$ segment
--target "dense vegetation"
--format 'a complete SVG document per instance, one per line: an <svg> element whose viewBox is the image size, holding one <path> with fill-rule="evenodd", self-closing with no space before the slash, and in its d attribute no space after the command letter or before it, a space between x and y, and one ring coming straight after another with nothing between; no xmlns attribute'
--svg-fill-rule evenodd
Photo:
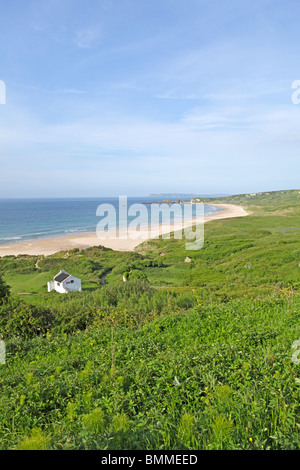
<svg viewBox="0 0 300 470"><path fill-rule="evenodd" d="M247 217L209 222L205 226L205 243L202 250L186 253L184 240L153 240L140 245L134 253L121 253L100 247L59 253L49 257L9 256L0 259L0 331L6 344L6 365L0 365L0 449L299 449L299 364L292 360L294 342L300 339L299 313L300 309L299 253L300 206L298 190L281 192L234 196L215 201L240 204L252 214ZM46 284L62 268L83 279L83 292L66 295L47 293ZM192 262L184 262L187 254Z"/></svg>

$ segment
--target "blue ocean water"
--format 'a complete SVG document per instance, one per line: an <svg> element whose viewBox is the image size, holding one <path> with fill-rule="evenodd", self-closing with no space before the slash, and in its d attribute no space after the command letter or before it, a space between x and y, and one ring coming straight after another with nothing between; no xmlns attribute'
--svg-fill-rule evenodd
<svg viewBox="0 0 300 470"><path fill-rule="evenodd" d="M108 197L104 198L57 198L25 199L0 199L0 245L4 245L33 240L86 233L95 232L97 225L102 218L95 214L99 205L106 204L112 205L115 208L117 217L119 213L119 198ZM142 225L146 225L151 222L151 205L148 203L160 203L162 198L150 196L152 197L127 197L127 204L128 208L134 204L143 203L147 208L148 214L148 218L142 221ZM204 205L204 215L209 215L217 212L221 209L208 205ZM122 221L117 220L117 224L122 227ZM195 213L195 205L193 205L193 216ZM136 217L127 218L129 222ZM169 198L175 202L176 198Z"/></svg>

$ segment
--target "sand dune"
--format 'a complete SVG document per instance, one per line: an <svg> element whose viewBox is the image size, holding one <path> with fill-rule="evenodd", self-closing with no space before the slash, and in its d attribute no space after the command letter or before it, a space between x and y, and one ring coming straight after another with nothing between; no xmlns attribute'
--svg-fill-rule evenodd
<svg viewBox="0 0 300 470"><path fill-rule="evenodd" d="M123 230L118 233L115 239L107 231L107 238L103 239L99 238L96 233L90 233L82 235L71 236L43 239L7 245L0 245L0 257L8 255L18 255L22 254L35 255L50 255L60 251L67 251L75 248L82 249L88 247L101 245L119 251L132 251L141 243L146 240L171 231L176 231L182 229L181 223L175 223L173 226L163 225L151 228L151 232L147 229L143 229L139 232L125 233ZM229 204L211 204L223 210L213 215L204 217L204 222L208 222L213 220L246 216L248 213L240 206ZM193 226L202 223L203 219L192 219L185 226Z"/></svg>

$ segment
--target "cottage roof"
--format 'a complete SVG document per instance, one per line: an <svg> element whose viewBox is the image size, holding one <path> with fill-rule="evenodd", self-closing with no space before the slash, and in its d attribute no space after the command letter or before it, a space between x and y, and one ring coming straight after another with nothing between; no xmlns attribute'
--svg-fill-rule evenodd
<svg viewBox="0 0 300 470"><path fill-rule="evenodd" d="M54 277L54 280L58 282L62 282L68 278L69 276L70 278L70 274L64 271L61 271L59 274Z"/></svg>

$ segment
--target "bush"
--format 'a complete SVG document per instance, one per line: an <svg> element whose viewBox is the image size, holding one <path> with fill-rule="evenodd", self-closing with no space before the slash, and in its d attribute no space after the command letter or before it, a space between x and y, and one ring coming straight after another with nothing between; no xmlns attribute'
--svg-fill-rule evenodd
<svg viewBox="0 0 300 470"><path fill-rule="evenodd" d="M187 294L180 294L177 298L177 305L181 308L188 309L192 308L195 304L196 303L194 298L191 295Z"/></svg>
<svg viewBox="0 0 300 470"><path fill-rule="evenodd" d="M7 297L8 299L9 293L10 295L10 290L6 283L5 282L2 278L1 274L0 277L0 306Z"/></svg>
<svg viewBox="0 0 300 470"><path fill-rule="evenodd" d="M148 281L147 275L141 271L137 270L133 270L129 275L129 279L138 279L144 281Z"/></svg>
<svg viewBox="0 0 300 470"><path fill-rule="evenodd" d="M54 320L54 315L49 309L39 306L35 306L24 303L15 298L11 298L0 306L0 330L3 337L11 338L20 337L24 339L30 339L37 335L44 335L52 327Z"/></svg>
<svg viewBox="0 0 300 470"><path fill-rule="evenodd" d="M113 268L112 273L115 274L122 274L126 271L130 271L131 267L129 264L125 263L120 263L120 264Z"/></svg>

